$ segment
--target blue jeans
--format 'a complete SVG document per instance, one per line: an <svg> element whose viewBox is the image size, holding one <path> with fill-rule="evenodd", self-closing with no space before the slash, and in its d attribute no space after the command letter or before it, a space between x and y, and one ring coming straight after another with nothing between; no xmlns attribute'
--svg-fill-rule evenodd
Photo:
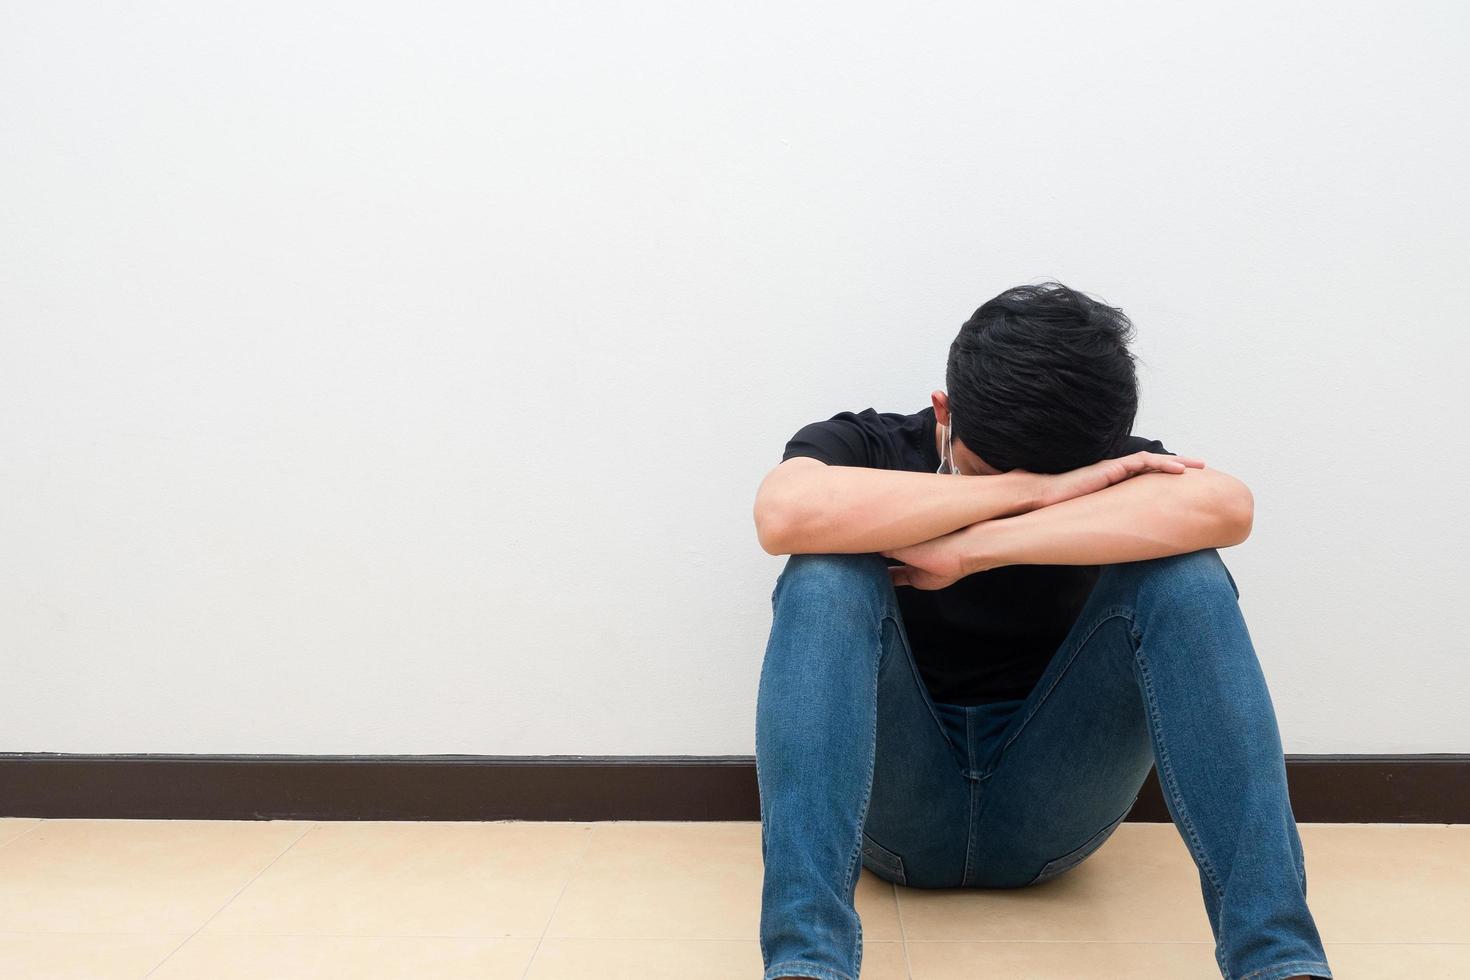
<svg viewBox="0 0 1470 980"><path fill-rule="evenodd" d="M1296 975L1332 977L1307 901L1303 852L1288 797L1283 755L1272 702L1240 609L1236 585L1216 549L1106 566L1065 640L1026 699L969 707L933 702L916 668L884 557L876 553L791 555L772 592L773 623L760 678L755 728L764 869L760 937L766 980L787 976L853 980L860 970L863 931L853 903L860 864L880 877L913 888L1014 888L1045 881L1076 866L1104 843L1125 817L1154 765L1172 818L1197 867L1219 968L1225 980L1277 980Z"/></svg>

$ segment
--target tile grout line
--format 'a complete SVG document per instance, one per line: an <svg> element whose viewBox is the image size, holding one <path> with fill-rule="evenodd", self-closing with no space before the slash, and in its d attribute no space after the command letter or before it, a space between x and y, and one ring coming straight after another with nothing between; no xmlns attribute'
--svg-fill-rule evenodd
<svg viewBox="0 0 1470 980"><path fill-rule="evenodd" d="M899 927L907 980L912 980L912 968L907 939L902 917L901 904L896 884L890 883L890 887L893 891L895 909Z"/></svg>
<svg viewBox="0 0 1470 980"><path fill-rule="evenodd" d="M568 871L566 879L549 913L545 924L522 973L521 980L526 980L543 944L560 903L572 879L578 871L583 859L590 848L596 827L596 823L586 824L587 840Z"/></svg>
<svg viewBox="0 0 1470 980"><path fill-rule="evenodd" d="M32 826L11 837L0 843L0 849L1 849L26 836L36 831L47 822L47 818L41 818Z"/></svg>
<svg viewBox="0 0 1470 980"><path fill-rule="evenodd" d="M302 839L314 829L320 826L320 822L313 821L277 855L239 888L197 928L148 971L141 980L145 980L151 976L185 945L195 937L245 890L296 845Z"/></svg>

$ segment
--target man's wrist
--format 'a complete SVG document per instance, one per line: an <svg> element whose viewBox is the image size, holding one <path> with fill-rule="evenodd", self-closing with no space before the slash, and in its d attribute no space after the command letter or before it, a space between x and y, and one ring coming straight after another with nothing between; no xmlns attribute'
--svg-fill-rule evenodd
<svg viewBox="0 0 1470 980"><path fill-rule="evenodd" d="M961 562L965 575L988 570L1005 563L1000 559L995 547L998 536L996 525L1005 523L1009 518L998 518L987 521L980 521L968 526L963 533L963 549Z"/></svg>
<svg viewBox="0 0 1470 980"><path fill-rule="evenodd" d="M1047 505L1048 478L1046 474L1009 471L991 478L1009 481L1013 505L1006 516L1021 514L1037 509Z"/></svg>

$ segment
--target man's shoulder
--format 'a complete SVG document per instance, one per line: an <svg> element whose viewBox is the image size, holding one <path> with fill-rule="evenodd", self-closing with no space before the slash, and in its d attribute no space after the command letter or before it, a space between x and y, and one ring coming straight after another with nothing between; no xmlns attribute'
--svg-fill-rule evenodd
<svg viewBox="0 0 1470 980"><path fill-rule="evenodd" d="M921 441L926 423L925 412L878 411L874 406L858 410L845 410L802 426L787 443L782 459L797 455L810 455L832 464L894 469L903 467Z"/></svg>

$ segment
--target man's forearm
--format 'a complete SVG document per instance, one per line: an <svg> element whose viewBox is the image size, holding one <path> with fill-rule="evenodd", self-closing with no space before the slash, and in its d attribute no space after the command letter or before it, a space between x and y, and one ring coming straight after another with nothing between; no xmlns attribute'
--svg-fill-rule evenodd
<svg viewBox="0 0 1470 980"><path fill-rule="evenodd" d="M1144 473L1098 491L1018 515L976 524L965 531L968 564L973 572L1011 564L1099 565L1156 558L1208 548L1220 548L1240 543L1250 534L1254 506L1249 489L1238 480L1218 470L1192 469L1180 474Z"/></svg>
<svg viewBox="0 0 1470 980"><path fill-rule="evenodd" d="M783 516L762 543L771 554L874 552L905 546L949 533L975 523L1024 512L1036 506L1039 484L1034 474L1015 473L980 476L923 473L848 466L824 466L819 463L798 474L787 474L789 482L776 490L786 501L771 510Z"/></svg>

